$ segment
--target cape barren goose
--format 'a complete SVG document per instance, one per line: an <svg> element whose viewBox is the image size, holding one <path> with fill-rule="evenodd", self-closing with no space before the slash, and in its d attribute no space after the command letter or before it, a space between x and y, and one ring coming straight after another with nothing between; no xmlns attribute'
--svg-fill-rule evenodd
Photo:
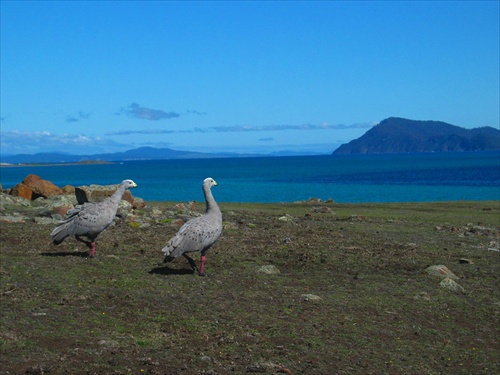
<svg viewBox="0 0 500 375"><path fill-rule="evenodd" d="M112 223L123 195L126 190L137 187L137 184L133 181L128 179L123 181L112 195L102 201L95 203L88 202L81 205L78 205L68 211L65 219L58 224L56 228L52 231L51 236L54 244L59 245L67 236L75 236L76 239L86 244L91 250L91 257L95 257L95 242L98 235L102 232ZM89 241L84 240L80 237L86 237Z"/></svg>
<svg viewBox="0 0 500 375"><path fill-rule="evenodd" d="M206 178L203 182L202 187L206 203L206 212L201 216L187 221L180 229L174 237L169 240L167 245L162 250L165 255L164 263L169 262L181 255L187 259L193 270L197 270L200 276L204 276L204 266L206 257L205 254L221 235L222 229L222 214L211 192L211 187L217 185L216 181L211 178ZM190 252L201 252L200 268L198 269L193 259L186 254Z"/></svg>

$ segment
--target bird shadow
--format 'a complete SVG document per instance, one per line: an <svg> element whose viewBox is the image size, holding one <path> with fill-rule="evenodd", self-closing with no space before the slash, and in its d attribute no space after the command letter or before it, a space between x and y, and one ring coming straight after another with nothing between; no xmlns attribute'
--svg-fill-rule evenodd
<svg viewBox="0 0 500 375"><path fill-rule="evenodd" d="M41 254L42 256L53 257L67 257L71 256L76 257L82 257L82 258L91 256L89 255L91 254L87 251L81 251L77 252L42 252Z"/></svg>
<svg viewBox="0 0 500 375"><path fill-rule="evenodd" d="M148 273L150 274L167 275L180 275L193 274L194 272L193 270L187 269L176 269L170 268L166 266L157 266L149 271Z"/></svg>

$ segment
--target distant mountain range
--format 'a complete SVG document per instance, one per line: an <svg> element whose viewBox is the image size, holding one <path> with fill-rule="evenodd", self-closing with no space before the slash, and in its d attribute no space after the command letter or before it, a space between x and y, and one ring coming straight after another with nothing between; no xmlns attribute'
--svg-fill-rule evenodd
<svg viewBox="0 0 500 375"><path fill-rule="evenodd" d="M500 149L500 130L490 127L485 127L470 129L460 127L443 122L435 121L419 121L392 117L384 120L369 130L361 137L340 146L332 154L362 154L385 153L428 152L467 151L496 150Z"/></svg>
<svg viewBox="0 0 500 375"><path fill-rule="evenodd" d="M462 151L496 150L500 148L500 130L490 127L467 129L437 121L418 121L392 117L382 121L368 131L362 136L336 149L332 154L357 154L382 153ZM20 154L0 157L0 163L11 164L72 163L78 163L90 161L115 162L137 160L187 159L237 157L280 156L303 155L303 153L291 151L286 151L267 154L210 153L186 151L181 151L165 148L142 147L122 152L97 154L89 155L77 155L62 153L52 153Z"/></svg>
<svg viewBox="0 0 500 375"><path fill-rule="evenodd" d="M87 155L77 155L65 153L50 153L22 154L3 156L0 157L0 163L9 164L18 164L71 163L94 162L98 161L103 162L115 162L137 160L153 160L176 159L226 158L229 157L251 157L274 156L285 156L304 155L304 153L299 151L282 151L265 154L233 153L229 152L225 153L207 153L187 151L181 151L165 148L142 147L122 152L97 154ZM325 154L317 152L316 155Z"/></svg>
<svg viewBox="0 0 500 375"><path fill-rule="evenodd" d="M61 153L51 153L21 154L1 157L1 162L13 164L26 163L73 163L92 160L115 162L121 161L140 160L180 159L201 158L212 158L238 156L237 154L226 153L214 154L197 152L183 151L179 151L166 148L140 147L142 148L133 149L123 152L86 155L77 155Z"/></svg>

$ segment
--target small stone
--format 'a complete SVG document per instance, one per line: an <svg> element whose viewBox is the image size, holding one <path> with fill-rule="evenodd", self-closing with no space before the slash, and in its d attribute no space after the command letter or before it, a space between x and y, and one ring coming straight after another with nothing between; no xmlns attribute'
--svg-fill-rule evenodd
<svg viewBox="0 0 500 375"><path fill-rule="evenodd" d="M25 223L28 218L23 216L13 216L7 215L9 216L0 216L0 221L10 223Z"/></svg>
<svg viewBox="0 0 500 375"><path fill-rule="evenodd" d="M321 206L319 207L313 207L311 211L314 213L332 213L333 211L332 212L331 208L325 206Z"/></svg>
<svg viewBox="0 0 500 375"><path fill-rule="evenodd" d="M162 215L162 211L156 208L155 208L151 210L151 216L155 218L161 217Z"/></svg>
<svg viewBox="0 0 500 375"><path fill-rule="evenodd" d="M444 278L440 283L440 287L456 292L465 292L465 289L455 281L450 278Z"/></svg>
<svg viewBox="0 0 500 375"><path fill-rule="evenodd" d="M57 224L58 222L58 221L48 217L34 217L33 219L34 223L39 224L46 225Z"/></svg>
<svg viewBox="0 0 500 375"><path fill-rule="evenodd" d="M301 296L301 300L307 302L317 302L322 300L323 299L319 296L312 294L302 294Z"/></svg>
<svg viewBox="0 0 500 375"><path fill-rule="evenodd" d="M444 265L434 265L427 268L426 271L429 275L441 278L448 278L456 280L460 279Z"/></svg>
<svg viewBox="0 0 500 375"><path fill-rule="evenodd" d="M414 299L419 300L430 301L431 299L430 295L428 293L424 292L419 292L418 294L414 296Z"/></svg>
<svg viewBox="0 0 500 375"><path fill-rule="evenodd" d="M257 272L263 274L269 275L273 275L280 274L280 270L276 267L273 265L263 265L265 266L258 267Z"/></svg>

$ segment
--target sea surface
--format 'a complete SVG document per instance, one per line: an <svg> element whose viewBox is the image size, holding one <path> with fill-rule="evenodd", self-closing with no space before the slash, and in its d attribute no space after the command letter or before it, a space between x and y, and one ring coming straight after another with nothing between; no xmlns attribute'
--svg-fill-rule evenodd
<svg viewBox="0 0 500 375"><path fill-rule="evenodd" d="M60 186L69 185L77 186L95 184L105 185L118 183L125 179L133 179L139 186L133 190L133 195L149 201L203 201L201 186L202 180L207 177L215 178L219 186L212 188L216 200L222 202L291 202L317 198L324 200L332 199L336 202L423 202L465 200L500 200L500 151L495 151L476 152L420 153L368 155L343 155L199 159L142 161L129 161L113 164L0 167L0 180L5 190L20 182L29 174L35 174Z"/></svg>

